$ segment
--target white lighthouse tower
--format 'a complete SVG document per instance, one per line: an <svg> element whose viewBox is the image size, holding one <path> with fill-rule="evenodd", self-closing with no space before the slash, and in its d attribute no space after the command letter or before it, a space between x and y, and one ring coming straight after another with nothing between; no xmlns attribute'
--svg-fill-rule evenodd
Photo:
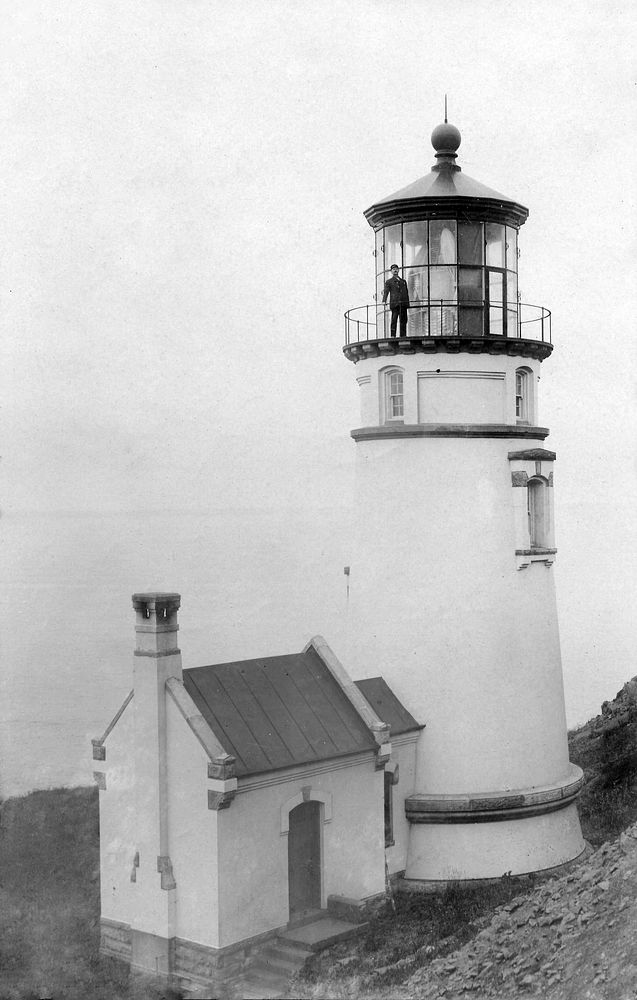
<svg viewBox="0 0 637 1000"><path fill-rule="evenodd" d="M525 207L466 176L455 162L461 134L447 122L432 132L436 163L429 174L364 212L375 233L376 304L347 312L345 356L352 362L361 397L361 426L352 431L357 453L356 538L350 573L350 667L361 678L382 674L398 697L425 728L419 741L414 786L401 789L409 829L405 879L420 882L488 878L555 868L577 857L584 849L575 802L583 773L569 762L554 581L553 476L555 453L546 448L547 428L540 425L538 391L540 365L552 352L549 311L518 302L518 234L529 213ZM392 311L381 298L393 264L408 285L407 333L391 335Z"/></svg>

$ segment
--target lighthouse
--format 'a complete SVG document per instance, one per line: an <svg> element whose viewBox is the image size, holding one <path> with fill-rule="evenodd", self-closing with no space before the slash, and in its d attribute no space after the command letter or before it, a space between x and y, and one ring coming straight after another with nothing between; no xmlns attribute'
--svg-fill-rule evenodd
<svg viewBox="0 0 637 1000"><path fill-rule="evenodd" d="M346 312L344 354L352 365L360 396L361 425L351 432L356 451L356 485L351 566L349 570L348 665L355 677L382 677L424 727L417 745L415 773L393 808L403 810L408 829L404 879L412 887L451 880L482 879L559 868L585 851L576 806L583 772L569 762L554 577L556 550L554 531L555 456L540 416L539 381L541 367L553 351L549 310L520 302L518 291L519 235L529 213L523 205L468 177L456 162L461 136L447 121L431 133L436 162L424 177L372 205L364 214L374 233L376 302Z"/></svg>

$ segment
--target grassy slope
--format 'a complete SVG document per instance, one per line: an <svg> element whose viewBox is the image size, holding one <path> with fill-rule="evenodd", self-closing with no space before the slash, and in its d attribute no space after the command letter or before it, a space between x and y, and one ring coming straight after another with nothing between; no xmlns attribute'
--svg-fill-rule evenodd
<svg viewBox="0 0 637 1000"><path fill-rule="evenodd" d="M418 969L435 958L451 954L472 938L477 931L488 921L496 908L509 902L527 888L536 884L536 879L503 878L500 882L475 888L452 885L440 894L414 895L399 895L396 900L396 913L388 908L371 921L366 934L357 942L338 945L310 959L292 993L296 997L335 997L357 995L367 1000L392 995L392 987L397 987Z"/></svg>
<svg viewBox="0 0 637 1000"><path fill-rule="evenodd" d="M0 1000L28 1000L45 997L68 1000L158 1000L167 993L130 982L127 969L120 962L99 959L99 858L97 793L95 789L81 788L37 792L3 803L0 816Z"/></svg>
<svg viewBox="0 0 637 1000"><path fill-rule="evenodd" d="M580 818L585 839L596 846L617 836L637 819L637 691L637 678L626 683L613 701L604 703L601 714L569 734L570 759L584 770L586 780L579 802Z"/></svg>

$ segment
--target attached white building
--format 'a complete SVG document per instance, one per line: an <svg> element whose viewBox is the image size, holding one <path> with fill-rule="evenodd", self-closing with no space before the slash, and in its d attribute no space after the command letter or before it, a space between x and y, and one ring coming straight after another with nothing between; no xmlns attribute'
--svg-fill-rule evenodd
<svg viewBox="0 0 637 1000"><path fill-rule="evenodd" d="M323 912L355 920L386 891L385 850L393 872L404 872L408 826L403 807L394 805L395 790L413 791L415 744L422 728L398 701L380 676L354 684L322 638L316 636L301 653L183 670L177 642L179 594L135 594L137 648L134 656L133 689L101 739L93 741L95 776L100 791L101 899L102 952L124 959L137 969L167 976L176 982L218 985L238 974L254 947L286 928Z"/></svg>

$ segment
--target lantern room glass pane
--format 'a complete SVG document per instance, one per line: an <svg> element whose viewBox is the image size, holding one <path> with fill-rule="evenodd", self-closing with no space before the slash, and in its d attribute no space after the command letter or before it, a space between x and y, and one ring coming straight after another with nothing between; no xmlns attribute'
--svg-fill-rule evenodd
<svg viewBox="0 0 637 1000"><path fill-rule="evenodd" d="M481 223L467 222L458 222L458 258L460 263L471 264L483 264L483 228Z"/></svg>
<svg viewBox="0 0 637 1000"><path fill-rule="evenodd" d="M429 296L432 303L443 301L449 303L456 301L456 266L438 266L429 268L430 276L430 291Z"/></svg>
<svg viewBox="0 0 637 1000"><path fill-rule="evenodd" d="M499 272L488 272L489 284L489 298L491 306L498 305L503 305L503 274Z"/></svg>
<svg viewBox="0 0 637 1000"><path fill-rule="evenodd" d="M409 297L410 303L421 301L426 301L428 298L428 289L427 285L428 279L428 269L426 268L406 268L404 275L408 285Z"/></svg>
<svg viewBox="0 0 637 1000"><path fill-rule="evenodd" d="M456 222L452 220L447 221L441 220L432 220L429 225L430 264L451 264L456 262Z"/></svg>
<svg viewBox="0 0 637 1000"><path fill-rule="evenodd" d="M518 330L518 316L517 311L507 310L507 337L516 337L519 335Z"/></svg>
<svg viewBox="0 0 637 1000"><path fill-rule="evenodd" d="M385 229L385 236L384 240L385 252L385 269L389 270L393 264L397 264L402 269L401 224L396 224Z"/></svg>
<svg viewBox="0 0 637 1000"><path fill-rule="evenodd" d="M376 231L375 236L376 269L377 274L384 270L383 248L384 236L384 231L382 228Z"/></svg>
<svg viewBox="0 0 637 1000"><path fill-rule="evenodd" d="M508 308L517 309L517 274L509 271L507 274L507 304Z"/></svg>
<svg viewBox="0 0 637 1000"><path fill-rule="evenodd" d="M504 335L503 322L503 308L495 308L491 307L489 311L489 333L492 335Z"/></svg>
<svg viewBox="0 0 637 1000"><path fill-rule="evenodd" d="M386 276L382 271L381 273L377 274L376 281L376 301L379 305L382 302L384 287Z"/></svg>
<svg viewBox="0 0 637 1000"><path fill-rule="evenodd" d="M502 224L487 223L486 228L486 263L490 266L504 268L505 264L505 228Z"/></svg>
<svg viewBox="0 0 637 1000"><path fill-rule="evenodd" d="M429 332L428 319L428 310L425 308L410 308L408 311L408 332L410 337L423 337L428 336Z"/></svg>
<svg viewBox="0 0 637 1000"><path fill-rule="evenodd" d="M457 335L457 308L454 306L436 306L432 303L430 310L430 315L429 319L431 336L453 336Z"/></svg>
<svg viewBox="0 0 637 1000"><path fill-rule="evenodd" d="M481 268L458 268L458 298L460 302L482 302L483 298L483 272Z"/></svg>
<svg viewBox="0 0 637 1000"><path fill-rule="evenodd" d="M403 224L403 240L404 262L405 266L416 265L426 265L428 260L428 244L427 221L418 221Z"/></svg>
<svg viewBox="0 0 637 1000"><path fill-rule="evenodd" d="M482 307L469 308L461 306L459 310L459 335L465 337L482 337L483 333L483 320L484 312Z"/></svg>
<svg viewBox="0 0 637 1000"><path fill-rule="evenodd" d="M503 316L503 274L499 272L489 272L488 276L489 284L489 301L490 305L489 314L489 333L492 335L504 335Z"/></svg>
<svg viewBox="0 0 637 1000"><path fill-rule="evenodd" d="M517 272L517 231L511 227L507 226L506 229L506 265L507 269L512 271Z"/></svg>

